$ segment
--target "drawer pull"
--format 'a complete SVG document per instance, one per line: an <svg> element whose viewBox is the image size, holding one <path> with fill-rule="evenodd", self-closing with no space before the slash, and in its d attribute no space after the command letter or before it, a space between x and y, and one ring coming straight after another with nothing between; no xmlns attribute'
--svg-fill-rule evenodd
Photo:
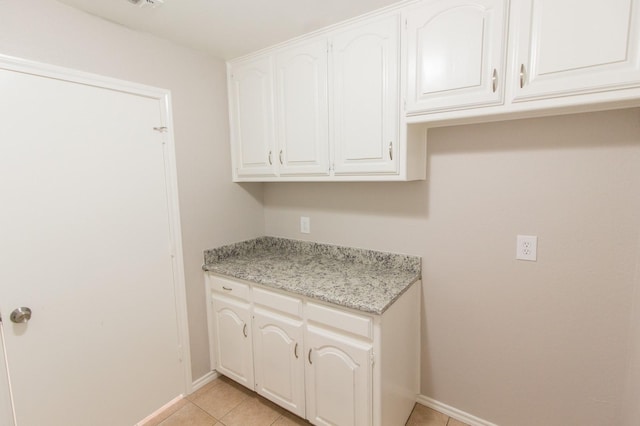
<svg viewBox="0 0 640 426"><path fill-rule="evenodd" d="M248 337L247 330L247 324L245 323L243 327L243 334L245 338Z"/></svg>
<svg viewBox="0 0 640 426"><path fill-rule="evenodd" d="M312 365L311 355L312 351L312 349L309 349L308 356L308 360L310 365Z"/></svg>
<svg viewBox="0 0 640 426"><path fill-rule="evenodd" d="M388 151L390 161L391 160L393 160L393 141L389 142L389 146Z"/></svg>
<svg viewBox="0 0 640 426"><path fill-rule="evenodd" d="M494 68L492 78L492 89L493 93L495 93L497 89L498 81L497 69Z"/></svg>
<svg viewBox="0 0 640 426"><path fill-rule="evenodd" d="M270 165L274 164L272 162L272 151L269 151L268 158L269 165Z"/></svg>
<svg viewBox="0 0 640 426"><path fill-rule="evenodd" d="M520 84L520 88L524 88L526 77L526 72L525 65L521 63L519 79Z"/></svg>
<svg viewBox="0 0 640 426"><path fill-rule="evenodd" d="M298 353L298 343L296 343L294 349L294 355L297 360L299 358Z"/></svg>
<svg viewBox="0 0 640 426"><path fill-rule="evenodd" d="M279 155L279 161L282 166L283 163L283 150L280 150Z"/></svg>
<svg viewBox="0 0 640 426"><path fill-rule="evenodd" d="M223 286L222 289L226 291L232 291L232 288L230 288Z"/></svg>

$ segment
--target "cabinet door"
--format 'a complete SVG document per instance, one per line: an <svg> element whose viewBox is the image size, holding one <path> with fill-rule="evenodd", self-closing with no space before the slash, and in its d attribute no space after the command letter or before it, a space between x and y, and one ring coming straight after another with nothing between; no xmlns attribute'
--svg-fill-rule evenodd
<svg viewBox="0 0 640 426"><path fill-rule="evenodd" d="M341 32L332 37L332 104L334 155L334 171L335 175L350 174L394 174L398 173L399 131L399 66L399 16L391 16Z"/></svg>
<svg viewBox="0 0 640 426"><path fill-rule="evenodd" d="M328 109L327 86L327 40L323 38L286 49L276 56L276 97L277 101L276 118L278 149L278 158L280 175L329 175Z"/></svg>
<svg viewBox="0 0 640 426"><path fill-rule="evenodd" d="M306 372L307 384L306 389L307 419L315 425L339 425L343 426L360 425L370 425L372 421L372 346L313 326L308 326L306 336Z"/></svg>
<svg viewBox="0 0 640 426"><path fill-rule="evenodd" d="M427 2L405 12L408 42L407 113L467 108L501 103L503 99L507 0L441 0Z"/></svg>
<svg viewBox="0 0 640 426"><path fill-rule="evenodd" d="M513 0L512 32L515 62L514 63L514 101L542 98L550 98L572 94L589 93L640 85L640 66L638 20L640 1L634 0Z"/></svg>
<svg viewBox="0 0 640 426"><path fill-rule="evenodd" d="M229 96L232 150L234 158L235 176L239 177L250 176L275 176L277 172L276 167L276 155L274 143L273 82L272 57L259 57L247 61L230 65L229 74Z"/></svg>
<svg viewBox="0 0 640 426"><path fill-rule="evenodd" d="M254 386L253 353L251 334L250 307L248 303L221 296L214 293L212 300L214 316L213 320L216 357L216 370L222 374L253 390Z"/></svg>
<svg viewBox="0 0 640 426"><path fill-rule="evenodd" d="M254 348L255 388L259 394L301 417L305 417L304 394L304 357L302 321L289 318L261 308L254 308Z"/></svg>

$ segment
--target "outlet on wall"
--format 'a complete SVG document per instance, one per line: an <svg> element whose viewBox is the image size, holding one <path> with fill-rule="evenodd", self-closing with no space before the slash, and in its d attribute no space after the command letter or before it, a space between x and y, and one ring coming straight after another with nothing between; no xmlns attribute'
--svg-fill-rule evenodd
<svg viewBox="0 0 640 426"><path fill-rule="evenodd" d="M301 218L300 216L300 232L303 233L309 234L310 232L310 219L311 218L302 216Z"/></svg>
<svg viewBox="0 0 640 426"><path fill-rule="evenodd" d="M517 235L516 259L520 260L535 261L537 260L537 236L523 235Z"/></svg>

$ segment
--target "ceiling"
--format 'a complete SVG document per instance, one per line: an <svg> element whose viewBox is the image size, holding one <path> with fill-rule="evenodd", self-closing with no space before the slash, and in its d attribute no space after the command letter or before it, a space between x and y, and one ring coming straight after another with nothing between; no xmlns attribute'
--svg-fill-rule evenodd
<svg viewBox="0 0 640 426"><path fill-rule="evenodd" d="M149 33L206 52L223 59L231 59L367 12L398 2L398 0L163 0L164 4L154 8L150 6L139 7L126 0L59 0L60 2L138 31Z"/></svg>

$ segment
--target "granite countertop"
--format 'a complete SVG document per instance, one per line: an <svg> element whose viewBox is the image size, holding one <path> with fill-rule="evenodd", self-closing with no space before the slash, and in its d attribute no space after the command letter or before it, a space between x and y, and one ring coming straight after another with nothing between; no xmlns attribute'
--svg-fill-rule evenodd
<svg viewBox="0 0 640 426"><path fill-rule="evenodd" d="M203 270L229 277L240 279L291 292L296 294L373 314L381 314L415 282L421 278L421 257L388 253L272 237L259 238L205 251Z"/></svg>

